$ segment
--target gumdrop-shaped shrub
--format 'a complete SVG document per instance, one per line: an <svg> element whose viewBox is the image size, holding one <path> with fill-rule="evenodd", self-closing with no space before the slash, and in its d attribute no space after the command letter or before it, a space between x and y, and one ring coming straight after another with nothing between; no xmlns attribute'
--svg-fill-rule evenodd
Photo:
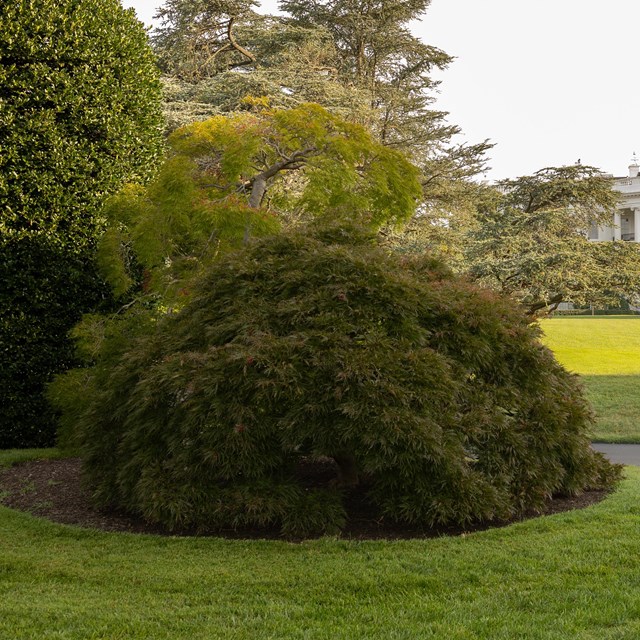
<svg viewBox="0 0 640 640"><path fill-rule="evenodd" d="M132 330L130 340L119 339L117 356L106 365L97 364L80 385L84 404L76 425L87 477L100 504L117 506L174 529L276 526L287 536L339 531L348 517L344 502L352 491L365 491L382 518L424 526L506 518L541 505L552 495L612 485L620 471L590 449L588 433L592 415L577 378L563 369L539 340L539 330L513 301L472 285L429 258L407 259L385 252L364 232L327 229L265 238L219 260L200 281L192 301L179 312ZM330 459L336 474L322 482L310 482L304 467Z"/></svg>

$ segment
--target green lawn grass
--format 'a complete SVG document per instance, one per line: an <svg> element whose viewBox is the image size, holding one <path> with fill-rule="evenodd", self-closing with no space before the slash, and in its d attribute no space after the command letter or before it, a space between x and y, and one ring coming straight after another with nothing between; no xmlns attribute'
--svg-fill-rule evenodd
<svg viewBox="0 0 640 640"><path fill-rule="evenodd" d="M620 490L595 507L456 538L402 541L352 541L327 538L296 544L274 541L244 541L111 534L54 524L0 506L0 638L15 640L79 639L227 640L261 639L340 640L364 639L523 640L631 640L640 637L640 468L629 468ZM568 318L543 321L545 340L567 367L582 374L599 416L597 435L608 434L614 439L640 438L636 417L640 412L635 400L640 383L640 324L630 320ZM0 467L32 457L58 457L57 451L0 451Z"/></svg>
<svg viewBox="0 0 640 640"><path fill-rule="evenodd" d="M631 468L619 491L594 507L462 537L404 541L346 541L327 538L296 544L274 541L237 541L109 534L55 524L0 507L0 639L115 639L192 640L293 639L322 640L401 639L580 640L635 639L640 637L640 469Z"/></svg>
<svg viewBox="0 0 640 640"><path fill-rule="evenodd" d="M636 316L616 317L586 317L553 318L542 321L541 325L545 334L544 341L568 369L582 375L588 396L594 407L597 418L594 434L594 440L606 442L640 442L640 318Z"/></svg>
<svg viewBox="0 0 640 640"><path fill-rule="evenodd" d="M65 456L64 454L57 449L8 449L0 450L0 468L7 467L20 462L35 459L57 459Z"/></svg>

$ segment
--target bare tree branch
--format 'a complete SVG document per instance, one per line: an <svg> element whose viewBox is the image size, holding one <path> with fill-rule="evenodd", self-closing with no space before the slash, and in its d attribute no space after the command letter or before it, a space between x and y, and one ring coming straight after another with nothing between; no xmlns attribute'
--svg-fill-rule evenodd
<svg viewBox="0 0 640 640"><path fill-rule="evenodd" d="M251 187L251 194L249 198L249 206L252 208L258 208L263 200L267 187L268 180L284 170L291 170L301 168L307 160L310 154L317 154L319 150L315 147L309 147L294 152L289 156L284 156L282 160L275 163L260 173L255 176L247 183L242 186L245 188Z"/></svg>
<svg viewBox="0 0 640 640"><path fill-rule="evenodd" d="M249 51L240 45L235 38L232 32L232 29L235 18L231 17L228 24L227 31L227 36L229 40L230 45L237 51L248 58L248 60L242 63L237 64L251 64L257 61L256 57Z"/></svg>
<svg viewBox="0 0 640 640"><path fill-rule="evenodd" d="M526 312L527 315L532 316L536 314L539 311L544 308L553 307L554 311L561 302L562 302L563 298L563 294L557 294L550 299L545 301L539 301L530 305L529 306Z"/></svg>

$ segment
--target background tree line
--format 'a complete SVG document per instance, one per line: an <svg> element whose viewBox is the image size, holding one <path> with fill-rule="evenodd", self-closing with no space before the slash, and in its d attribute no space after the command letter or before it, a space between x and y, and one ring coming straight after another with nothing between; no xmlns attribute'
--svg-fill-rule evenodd
<svg viewBox="0 0 640 640"><path fill-rule="evenodd" d="M430 252L442 256L451 266L490 287L514 296L532 316L554 310L560 302L606 305L637 297L640 268L637 249L627 243L589 243L585 232L594 224L611 224L618 202L609 179L593 166L546 168L535 174L490 185L477 180L486 166L489 141L468 145L455 143L460 128L447 122L447 114L432 108L438 83L431 76L434 69L443 69L453 60L444 52L413 37L408 23L424 16L430 0L402 2L376 0L283 0L279 5L285 16L265 16L255 12L252 0L205 2L190 0L168 0L157 14L162 22L151 38L164 75L166 116L170 127L211 114L247 109L246 96L264 96L271 105L287 108L306 102L315 102L349 121L362 123L381 144L403 152L419 169L422 192L410 223L401 229L390 227L381 230L389 245L403 252Z"/></svg>

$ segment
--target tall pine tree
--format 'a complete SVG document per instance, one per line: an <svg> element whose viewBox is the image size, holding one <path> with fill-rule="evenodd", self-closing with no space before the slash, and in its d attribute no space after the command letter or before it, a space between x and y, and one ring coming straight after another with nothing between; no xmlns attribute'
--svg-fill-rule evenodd
<svg viewBox="0 0 640 640"><path fill-rule="evenodd" d="M434 109L435 91L439 83L432 78L432 71L445 68L452 60L444 51L424 43L410 32L409 23L422 17L430 4L429 0L281 0L280 8L290 14L292 22L301 27L325 29L330 33L340 58L339 73L343 83L367 92L371 115L370 126L384 144L406 152L422 169L427 209L435 208L439 217L443 208L450 209L466 192L459 183L481 171L484 164L484 154L491 146L486 142L470 146L452 144L452 138L460 133L460 128L447 122L447 113Z"/></svg>

